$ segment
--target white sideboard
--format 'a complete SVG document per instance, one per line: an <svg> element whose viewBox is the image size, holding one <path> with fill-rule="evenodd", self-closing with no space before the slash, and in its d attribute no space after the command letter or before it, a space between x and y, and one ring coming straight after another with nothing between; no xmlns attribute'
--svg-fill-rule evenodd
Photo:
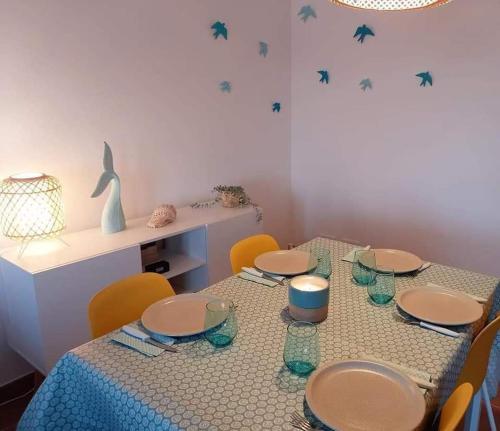
<svg viewBox="0 0 500 431"><path fill-rule="evenodd" d="M154 229L146 227L147 217L127 221L127 229L115 234L103 235L98 227L65 235L61 238L65 244L59 241L46 241L30 245L22 257L18 257L18 247L4 249L0 255L1 283L6 300L7 318L5 324L9 345L43 374L47 374L63 353L90 340L87 312L88 302L94 294L110 283L129 275L144 271L144 257L141 253L141 246L154 242L161 244L160 257L170 263L170 270L163 275L172 283L176 293L197 291L230 275L229 248L239 239L262 232L262 223L257 223L255 208L244 208L230 209L219 207L200 209L185 207L178 210L176 221L162 228Z"/></svg>

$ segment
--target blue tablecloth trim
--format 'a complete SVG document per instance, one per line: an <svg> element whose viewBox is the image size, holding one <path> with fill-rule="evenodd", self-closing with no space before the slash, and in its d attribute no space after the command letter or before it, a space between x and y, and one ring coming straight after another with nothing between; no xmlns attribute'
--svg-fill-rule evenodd
<svg viewBox="0 0 500 431"><path fill-rule="evenodd" d="M303 408L303 382L297 382L284 371L281 357L288 321L282 311L287 302L287 288L270 289L232 276L212 287L207 291L230 298L238 304L239 333L231 348L216 351L199 336L178 339L179 353L162 355L152 358L109 342L109 335L81 346L63 356L53 369L25 412L19 425L19 431L86 430L150 430L291 429L289 418L292 411ZM353 246L320 238L300 247L308 250L311 244L330 249L334 276L330 280L330 313L328 319L319 325L322 361L355 358L362 352L429 372L438 386L435 391L427 391L426 400L429 414L433 414L438 405L443 403L452 391L470 345L473 330L479 330L487 316L472 326L458 329L464 334L457 340L393 321L391 309L372 307L366 300L366 291L351 283L351 266L341 259ZM398 277L397 288L402 289L431 282L488 297L488 317L491 321L500 309L500 289L496 278L434 264L428 270L411 277ZM489 378L490 390L493 394L498 382L500 350L500 335L492 351Z"/></svg>
<svg viewBox="0 0 500 431"><path fill-rule="evenodd" d="M500 385L500 332L495 339L490 358L487 377L486 379L490 397L492 398L496 397L499 385ZM496 318L496 316L500 311L500 282L497 286L493 295L493 302L488 319L488 323Z"/></svg>
<svg viewBox="0 0 500 431"><path fill-rule="evenodd" d="M174 431L180 429L171 423L168 418L161 415L139 400L135 395L125 391L115 384L92 365L69 352L60 359L46 379L29 405L18 426L18 431L35 431L39 430L52 431L72 430L79 431L104 431L170 430Z"/></svg>

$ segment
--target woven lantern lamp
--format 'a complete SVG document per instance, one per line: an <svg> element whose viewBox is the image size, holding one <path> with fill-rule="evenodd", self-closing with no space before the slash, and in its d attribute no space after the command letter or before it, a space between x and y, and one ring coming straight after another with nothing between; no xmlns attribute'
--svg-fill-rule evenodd
<svg viewBox="0 0 500 431"><path fill-rule="evenodd" d="M21 242L20 255L24 252L30 241L34 240L51 238L59 236L65 228L62 199L62 188L60 183L55 177L40 173L29 173L14 174L0 182L0 225L3 236Z"/></svg>
<svg viewBox="0 0 500 431"><path fill-rule="evenodd" d="M397 11L421 9L439 6L449 2L452 0L329 0L335 4L359 9L385 11Z"/></svg>

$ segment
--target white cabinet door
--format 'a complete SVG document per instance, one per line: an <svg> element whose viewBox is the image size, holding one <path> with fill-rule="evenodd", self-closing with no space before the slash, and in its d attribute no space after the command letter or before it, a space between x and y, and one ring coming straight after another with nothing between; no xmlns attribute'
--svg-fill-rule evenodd
<svg viewBox="0 0 500 431"><path fill-rule="evenodd" d="M207 225L208 271L209 286L230 276L232 273L229 257L231 246L241 239L263 232L263 222L257 223L255 211L249 211L239 216L219 222Z"/></svg>
<svg viewBox="0 0 500 431"><path fill-rule="evenodd" d="M30 275L33 279L30 284L28 277L20 277L5 267L3 272L9 316L9 323L7 329L9 344L19 353L44 374L48 373L55 363L65 352L90 340L90 333L87 312L88 304L93 295L109 284L126 276L141 272L140 246L127 248ZM24 280L24 284L19 287L18 280Z"/></svg>

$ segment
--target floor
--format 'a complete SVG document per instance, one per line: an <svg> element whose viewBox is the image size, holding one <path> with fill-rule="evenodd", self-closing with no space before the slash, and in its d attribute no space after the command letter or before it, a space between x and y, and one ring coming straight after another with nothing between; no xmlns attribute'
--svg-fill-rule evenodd
<svg viewBox="0 0 500 431"><path fill-rule="evenodd" d="M0 407L0 431L15 431L17 423L32 397L35 391L33 391L25 396ZM0 399L0 404L11 398L27 392L32 388L38 388L43 381L43 376L37 373L28 376L6 387L2 388ZM492 406L496 420L497 428L500 428L500 389L499 387L498 395L492 402ZM480 431L488 431L489 427L485 409L483 407L479 426Z"/></svg>
<svg viewBox="0 0 500 431"><path fill-rule="evenodd" d="M500 386L497 392L497 397L491 401L493 411L497 428L500 429ZM479 430L482 431L486 431L490 430L485 409L484 406L481 411L481 414Z"/></svg>
<svg viewBox="0 0 500 431"><path fill-rule="evenodd" d="M30 401L36 391L43 381L44 377L38 373L33 373L1 388L0 395L0 404L5 403L9 400L21 396L19 399L0 406L0 431L15 431L17 423ZM25 397L21 395L26 394Z"/></svg>

